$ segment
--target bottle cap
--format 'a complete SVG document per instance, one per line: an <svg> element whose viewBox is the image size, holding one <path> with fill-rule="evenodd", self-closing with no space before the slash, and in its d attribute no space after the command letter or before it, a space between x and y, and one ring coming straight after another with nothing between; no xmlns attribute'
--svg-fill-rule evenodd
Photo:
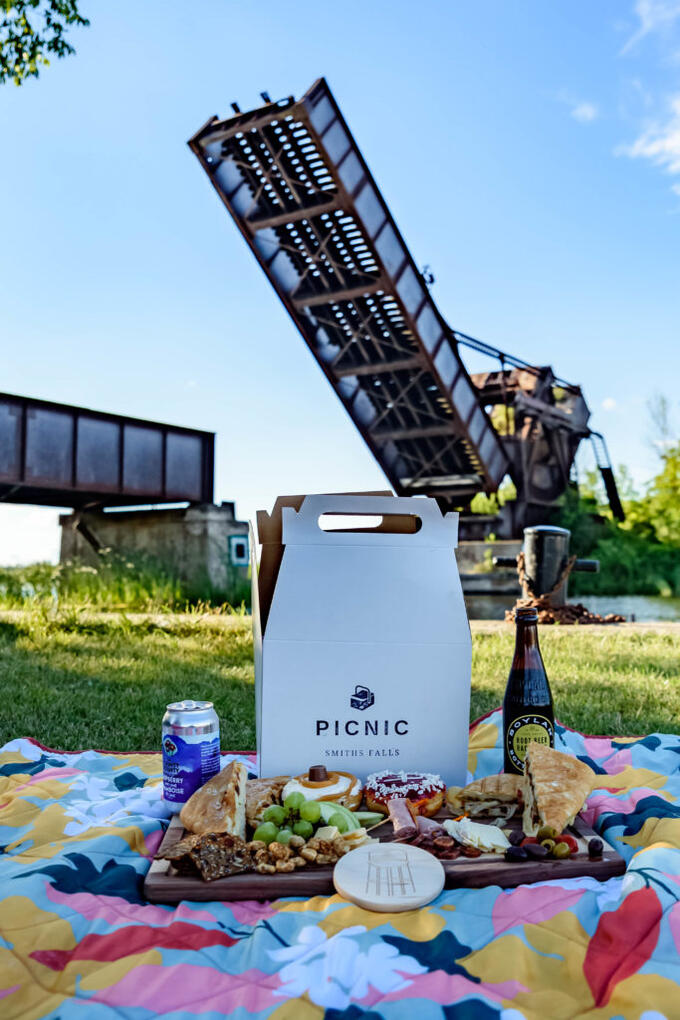
<svg viewBox="0 0 680 1020"><path fill-rule="evenodd" d="M515 620L525 622L538 622L538 613L536 609L531 607L519 607L515 609Z"/></svg>

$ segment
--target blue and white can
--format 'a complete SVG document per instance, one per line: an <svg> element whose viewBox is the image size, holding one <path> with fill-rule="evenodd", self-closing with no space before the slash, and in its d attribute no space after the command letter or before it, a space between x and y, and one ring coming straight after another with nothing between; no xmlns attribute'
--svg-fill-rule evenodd
<svg viewBox="0 0 680 1020"><path fill-rule="evenodd" d="M187 700L168 704L162 723L163 789L164 800L179 810L197 789L220 771L220 750L219 721L212 702Z"/></svg>

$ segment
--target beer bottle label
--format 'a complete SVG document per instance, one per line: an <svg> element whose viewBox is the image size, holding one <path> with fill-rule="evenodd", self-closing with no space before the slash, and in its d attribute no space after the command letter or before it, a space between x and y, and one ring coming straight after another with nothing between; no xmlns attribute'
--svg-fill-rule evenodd
<svg viewBox="0 0 680 1020"><path fill-rule="evenodd" d="M535 741L550 746L554 746L554 730L552 721L545 716L533 714L528 714L515 718L508 727L506 739L508 755L514 766L522 773L524 766L524 761L529 743Z"/></svg>

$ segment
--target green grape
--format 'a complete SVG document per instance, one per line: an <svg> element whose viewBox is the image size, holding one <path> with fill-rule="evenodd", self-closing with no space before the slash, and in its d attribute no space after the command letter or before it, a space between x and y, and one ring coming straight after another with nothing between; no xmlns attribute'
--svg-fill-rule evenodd
<svg viewBox="0 0 680 1020"><path fill-rule="evenodd" d="M321 814L321 809L317 801L309 800L306 801L300 806L299 811L300 818L313 824L319 821Z"/></svg>
<svg viewBox="0 0 680 1020"><path fill-rule="evenodd" d="M253 838L255 840L264 841L267 845L277 839L278 833L278 828L273 822L267 821L258 826L254 833Z"/></svg>
<svg viewBox="0 0 680 1020"><path fill-rule="evenodd" d="M313 827L311 823L305 820L297 821L293 827L294 833L306 839L310 837L313 833Z"/></svg>
<svg viewBox="0 0 680 1020"><path fill-rule="evenodd" d="M341 834L347 832L348 824L346 817L337 812L330 816L328 821L328 825L335 826Z"/></svg>
<svg viewBox="0 0 680 1020"><path fill-rule="evenodd" d="M279 830L277 838L277 841L283 845L288 845L289 841L293 834L292 830L287 827Z"/></svg>
<svg viewBox="0 0 680 1020"><path fill-rule="evenodd" d="M283 824L286 814L283 807L279 805L271 805L263 812L263 820L266 822L271 822L278 826Z"/></svg>
<svg viewBox="0 0 680 1020"><path fill-rule="evenodd" d="M289 794L284 801L284 807L289 813L298 811L301 806L305 801L304 795L300 791L296 791Z"/></svg>

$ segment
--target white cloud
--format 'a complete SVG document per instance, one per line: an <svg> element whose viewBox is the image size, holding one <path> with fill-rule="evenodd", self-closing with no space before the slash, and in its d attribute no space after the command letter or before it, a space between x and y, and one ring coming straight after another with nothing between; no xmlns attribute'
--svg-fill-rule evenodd
<svg viewBox="0 0 680 1020"><path fill-rule="evenodd" d="M639 20L639 26L620 51L622 55L628 52L647 35L657 32L669 31L680 17L680 0L637 0L634 8Z"/></svg>
<svg viewBox="0 0 680 1020"><path fill-rule="evenodd" d="M606 411L613 411L617 407L617 403L615 399L611 397L605 397L602 402L602 408Z"/></svg>
<svg viewBox="0 0 680 1020"><path fill-rule="evenodd" d="M667 173L673 175L680 175L680 93L669 101L670 112L665 122L650 124L631 145L618 151L632 158L641 158L649 160L652 164L661 168ZM676 194L680 193L680 184L673 184L672 189Z"/></svg>
<svg viewBox="0 0 680 1020"><path fill-rule="evenodd" d="M599 113L598 107L593 103L585 101L577 104L571 111L571 116L578 121L582 123L588 123L593 121L598 117Z"/></svg>

